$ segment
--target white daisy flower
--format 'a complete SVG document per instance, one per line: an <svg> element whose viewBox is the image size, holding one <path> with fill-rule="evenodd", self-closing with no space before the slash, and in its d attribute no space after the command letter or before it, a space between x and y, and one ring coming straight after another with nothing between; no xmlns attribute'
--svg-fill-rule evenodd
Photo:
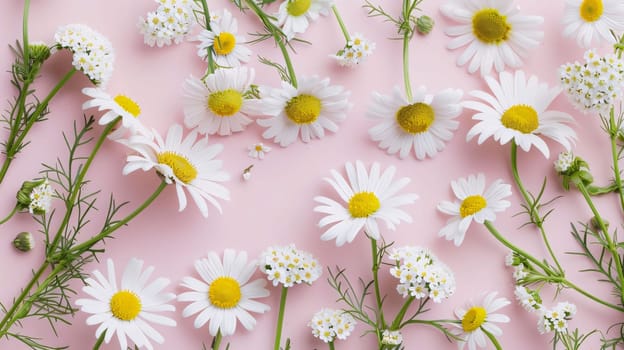
<svg viewBox="0 0 624 350"><path fill-rule="evenodd" d="M336 239L336 245L341 246L346 242L352 242L356 235L363 229L369 237L376 240L380 240L380 232L377 220L385 221L387 228L394 231L401 221L412 222L412 217L399 207L413 203L419 197L413 193L398 194L411 180L406 177L393 181L397 169L392 166L381 172L379 163L374 163L368 173L362 162L356 161L355 166L348 161L345 165L348 181L335 170L331 170L332 178L324 178L337 192L344 204L323 196L318 196L313 199L320 204L313 210L327 215L318 222L320 227L332 225L321 237L322 241Z"/></svg>
<svg viewBox="0 0 624 350"><path fill-rule="evenodd" d="M280 6L277 14L278 24L282 29L282 32L286 35L287 40L291 40L296 34L305 32L311 22L317 20L320 15L328 15L330 9L333 4L333 0L284 0Z"/></svg>
<svg viewBox="0 0 624 350"><path fill-rule="evenodd" d="M469 72L473 73L480 68L481 75L488 75L493 67L499 72L504 71L506 66L513 67L518 67L522 65L522 57L526 56L528 51L538 46L545 35L538 29L545 19L539 16L527 16L522 14L512 0L501 0L497 1L483 0L452 0L441 6L440 10L445 16L459 23L459 25L448 28L445 34L454 37L446 47L452 50L468 45L466 49L457 59L457 65L462 66L470 61L468 68Z"/></svg>
<svg viewBox="0 0 624 350"><path fill-rule="evenodd" d="M462 90L446 89L434 95L428 94L426 88L421 86L415 93L411 101L406 100L398 86L394 88L392 96L388 96L377 93L373 93L373 104L368 113L369 117L382 121L368 131L373 141L379 142L379 148L386 149L389 154L399 153L400 158L406 158L413 148L417 159L421 160L427 157L433 157L445 148L445 143L451 139L454 131L458 128L459 122L455 119L461 114L462 108L461 104Z"/></svg>
<svg viewBox="0 0 624 350"><path fill-rule="evenodd" d="M502 331L495 323L508 323L511 319L506 315L494 312L511 303L505 298L496 298L497 292L493 292L486 295L480 303L469 302L469 309L459 308L455 310L455 314L461 322L460 324L452 323L451 325L457 328L455 333L464 340L458 341L459 349L462 350L467 343L469 350L474 350L478 347L482 348L486 347L486 331L496 338L502 335Z"/></svg>
<svg viewBox="0 0 624 350"><path fill-rule="evenodd" d="M99 325L95 334L98 338L106 331L104 342L109 343L113 335L117 334L120 350L128 349L128 338L139 348L153 349L151 341L162 344L164 340L163 336L150 325L150 323L169 326L176 326L176 322L171 318L158 314L164 311L175 311L175 306L166 303L175 299L174 293L163 293L163 289L169 284L169 280L161 277L148 284L147 281L155 268L151 266L142 271L143 261L136 259L130 260L123 273L120 286L118 284L113 261L108 258L107 263L108 272L106 277L98 270L94 271L93 275L85 280L86 285L82 290L95 299L80 299L75 302L84 313L93 314L86 319L88 325Z"/></svg>
<svg viewBox="0 0 624 350"><path fill-rule="evenodd" d="M222 161L213 158L222 151L223 146L219 144L209 145L207 136L196 142L198 136L196 131L191 132L186 138L182 138L183 131L180 125L174 124L169 129L165 140L155 131L148 135L135 135L126 141L127 146L139 154L127 156L127 163L123 169L123 174L126 175L139 169L146 171L154 169L163 177L167 183L175 183L179 204L179 211L185 210L187 202L185 190L188 192L204 217L208 217L208 208L206 202L210 203L221 212L221 207L216 198L229 200L229 190L219 183L229 180L229 175L222 168Z"/></svg>
<svg viewBox="0 0 624 350"><path fill-rule="evenodd" d="M256 123L268 129L261 135L266 139L272 139L281 146L285 147L295 142L300 135L302 141L307 143L314 138L324 138L326 129L335 133L338 129L338 123L346 119L346 113L350 106L348 99L350 93L341 86L330 86L329 78L321 79L315 76L310 78L301 78L297 88L286 82L281 83L281 89L266 87L259 87L261 100L256 100L255 107L255 114L266 115L270 117L265 119L258 119Z"/></svg>
<svg viewBox="0 0 624 350"><path fill-rule="evenodd" d="M485 176L481 173L476 176L472 174L466 178L461 178L451 182L451 186L455 195L459 201L451 202L447 201L443 201L437 206L438 210L453 217L448 220L446 226L441 229L438 233L439 236L454 241L455 246L460 246L464 239L466 232L473 220L481 224L485 221L494 221L496 218L496 212L500 212L511 206L510 202L502 199L511 195L511 186L503 183L501 179L496 180L485 190Z"/></svg>
<svg viewBox="0 0 624 350"><path fill-rule="evenodd" d="M248 152L249 157L262 160L263 159L264 159L265 154L269 152L271 149L271 147L267 146L262 143L256 143L248 147L249 153Z"/></svg>
<svg viewBox="0 0 624 350"><path fill-rule="evenodd" d="M132 99L124 95L120 94L113 97L100 88L85 88L81 91L86 95L93 98L83 103L82 108L84 110L97 107L99 111L107 111L99 118L99 124L104 125L108 124L115 120L117 117L121 117L121 128L109 135L110 139L119 139L127 130L135 134L137 131L144 132L145 128L138 119L141 112L140 106Z"/></svg>
<svg viewBox="0 0 624 350"><path fill-rule="evenodd" d="M251 112L249 99L244 98L254 79L254 70L242 67L229 69L218 69L203 80L192 76L184 82L184 105L185 125L189 128L196 128L199 133L210 134L229 135L234 132L240 132L253 121L246 115Z"/></svg>
<svg viewBox="0 0 624 350"><path fill-rule="evenodd" d="M565 27L563 32L564 36L576 36L577 43L580 47L587 48L601 45L605 43L613 44L617 41L611 34L610 29L617 33L624 31L624 4L619 0L566 0L563 18L563 23Z"/></svg>
<svg viewBox="0 0 624 350"><path fill-rule="evenodd" d="M244 36L237 34L237 21L228 10L224 10L223 15L216 21L210 22L211 30L203 29L196 39L201 42L197 46L198 49L197 54L202 58L206 60L211 48L214 50L214 58L218 66L225 67L237 67L249 61L251 55L251 51L246 45Z"/></svg>
<svg viewBox="0 0 624 350"><path fill-rule="evenodd" d="M576 137L574 130L566 124L573 122L573 118L567 113L547 109L552 102L559 94L561 90L557 87L549 88L547 84L539 82L537 76L532 76L527 80L524 72L520 70L512 74L508 72L501 72L499 82L491 77L484 77L493 94L489 94L482 91L472 91L471 95L485 102L470 101L465 102L463 106L479 112L471 118L479 121L467 134L467 141L479 134L478 143L482 143L491 136L502 145L512 140L525 151L529 151L532 145L538 148L547 159L550 153L547 145L540 135L544 135L560 143L566 150L570 149Z"/></svg>
<svg viewBox="0 0 624 350"><path fill-rule="evenodd" d="M337 339L344 340L351 334L355 327L356 323L355 319L349 314L341 310L323 308L314 314L308 325L312 330L314 337L321 339L323 342L328 343L333 342Z"/></svg>
<svg viewBox="0 0 624 350"><path fill-rule="evenodd" d="M58 28L54 36L56 41L60 47L69 49L73 54L72 64L76 69L81 71L96 85L104 87L112 75L114 58L115 58L113 47L109 40L100 33L85 25L79 24L70 24Z"/></svg>
<svg viewBox="0 0 624 350"><path fill-rule="evenodd" d="M234 335L236 329L237 321L241 323L245 329L250 330L255 326L256 322L251 313L264 313L271 308L267 305L254 300L255 299L269 296L269 291L264 288L266 280L258 279L248 282L258 266L253 262L247 263L247 253L225 249L222 262L216 252L208 252L208 258L203 258L195 261L195 268L202 280L191 277L183 277L182 286L192 290L178 295L178 301L192 303L183 310L183 316L188 317L197 313L194 323L195 328L201 328L209 321L209 331L212 336L216 336L219 331L224 336Z"/></svg>

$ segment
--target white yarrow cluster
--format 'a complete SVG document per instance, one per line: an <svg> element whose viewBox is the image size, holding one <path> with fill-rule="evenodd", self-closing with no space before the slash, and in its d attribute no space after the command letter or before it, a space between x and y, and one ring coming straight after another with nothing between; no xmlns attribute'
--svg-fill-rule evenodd
<svg viewBox="0 0 624 350"><path fill-rule="evenodd" d="M573 164L575 157L573 153L568 151L564 151L559 154L558 158L554 163L554 167L558 174L559 173L565 173L570 167Z"/></svg>
<svg viewBox="0 0 624 350"><path fill-rule="evenodd" d="M114 53L112 45L108 39L98 32L87 26L82 24L71 24L59 27L55 33L55 41L63 48L69 49L73 54L73 58L72 65L78 70L82 71L95 84L101 86L105 86L113 71Z"/></svg>
<svg viewBox="0 0 624 350"><path fill-rule="evenodd" d="M375 43L369 41L360 34L356 33L351 36L351 40L348 41L344 48L338 51L335 55L331 55L330 57L335 58L341 66L354 67L360 63L364 62L368 56L372 55L373 51L375 48Z"/></svg>
<svg viewBox="0 0 624 350"><path fill-rule="evenodd" d="M144 43L152 47L155 45L159 47L171 45L173 43L177 44L181 43L189 32L193 24L195 24L195 19L193 13L193 0L158 0L159 5L156 10L148 13L146 18L140 17L138 25L140 31L144 36Z"/></svg>
<svg viewBox="0 0 624 350"><path fill-rule="evenodd" d="M355 327L356 322L354 318L350 315L341 310L324 308L314 314L314 315L308 325L312 328L313 335L326 343L332 342L336 339L345 340L352 332Z"/></svg>
<svg viewBox="0 0 624 350"><path fill-rule="evenodd" d="M605 56L600 56L593 50L587 50L584 55L584 63L577 62L564 64L560 68L560 80L569 98L576 108L584 112L606 112L622 94L622 87L624 83L624 61L618 58L613 54L609 54Z"/></svg>
<svg viewBox="0 0 624 350"><path fill-rule="evenodd" d="M563 333L567 332L568 321L574 317L577 311L576 305L566 302L561 302L551 309L542 309L542 310L538 324L538 329L541 334L550 332Z"/></svg>
<svg viewBox="0 0 624 350"><path fill-rule="evenodd" d="M397 330L391 331L393 330L384 330L382 334L382 344L387 345L398 345L402 344L403 340L401 333Z"/></svg>
<svg viewBox="0 0 624 350"><path fill-rule="evenodd" d="M518 301L525 310L532 312L542 309L541 299L536 291L528 289L522 286L516 286L514 293Z"/></svg>
<svg viewBox="0 0 624 350"><path fill-rule="evenodd" d="M445 264L438 260L435 255L426 249L418 247L411 247L409 246L396 249L391 253L390 258L396 262L396 266L390 269L390 273L400 280L396 290L405 298L409 295L417 299L430 298L436 303L440 303L444 299L450 297L455 291L456 285L453 273Z"/></svg>
<svg viewBox="0 0 624 350"><path fill-rule="evenodd" d="M40 212L49 212L51 205L52 199L54 192L47 179L46 178L42 184L34 188L30 194L30 198L29 211L32 215L35 211Z"/></svg>
<svg viewBox="0 0 624 350"><path fill-rule="evenodd" d="M287 288L297 284L305 283L310 284L319 278L322 272L322 267L312 255L306 252L296 249L295 245L291 245L283 247L278 246L274 247L270 247L261 254L259 261L259 267L261 271L267 275L267 279L275 286L281 284Z"/></svg>

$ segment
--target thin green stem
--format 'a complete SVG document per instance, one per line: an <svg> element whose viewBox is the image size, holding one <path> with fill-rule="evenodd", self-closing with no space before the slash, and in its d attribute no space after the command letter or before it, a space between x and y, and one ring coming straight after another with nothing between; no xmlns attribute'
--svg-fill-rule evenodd
<svg viewBox="0 0 624 350"><path fill-rule="evenodd" d="M138 207L128 215L86 241L73 247L70 251L75 254L78 255L90 249L93 245L106 238L115 231L126 224L138 215L150 205L162 192L167 185L167 182L163 180L153 193Z"/></svg>
<svg viewBox="0 0 624 350"><path fill-rule="evenodd" d="M93 350L99 350L100 348L100 347L104 341L106 334L106 329L98 338L95 344L94 345Z"/></svg>
<svg viewBox="0 0 624 350"><path fill-rule="evenodd" d="M622 184L621 175L619 167L619 153L617 147L617 143L618 131L616 126L615 117L615 113L614 108L615 107L611 106L610 113L609 126L609 130L613 168L615 178L615 182L617 186L621 209L624 210L624 190L622 190Z"/></svg>
<svg viewBox="0 0 624 350"><path fill-rule="evenodd" d="M497 350L502 350L502 347L494 335L489 332L483 328L480 329L486 334L486 335L490 340Z"/></svg>
<svg viewBox="0 0 624 350"><path fill-rule="evenodd" d="M335 348L334 341L332 341L328 342L328 344L329 350L335 350Z"/></svg>
<svg viewBox="0 0 624 350"><path fill-rule="evenodd" d="M274 350L280 350L282 332L286 301L288 290L288 288L283 286L281 290L280 302L276 330L275 341L274 346Z"/></svg>
<svg viewBox="0 0 624 350"><path fill-rule="evenodd" d="M566 279L563 279L559 282L566 286L574 290L592 300L598 303L615 310L620 312L624 312L624 307L619 306L605 301L601 299L596 297L592 294L584 290L576 285L570 281Z"/></svg>
<svg viewBox="0 0 624 350"><path fill-rule="evenodd" d="M33 276L29 282L23 289L19 296L14 300L12 306L6 313L0 321L0 338L7 334L8 331L15 321L15 314L18 308L22 306L22 304L28 295L31 289L38 283L40 278L47 269L50 263L46 260L42 264L38 270L33 274Z"/></svg>
<svg viewBox="0 0 624 350"><path fill-rule="evenodd" d="M398 330L409 307L415 299L415 297L413 296L409 296L407 300L406 300L392 323L391 328L391 330Z"/></svg>
<svg viewBox="0 0 624 350"><path fill-rule="evenodd" d="M543 241L550 255L557 267L559 272L563 275L564 271L555 254L552 248L544 228L543 225L543 220L539 216L535 202L528 193L524 186L519 174L517 163L517 144L512 141L511 148L511 166L514 180L523 197L528 209L531 220L539 230Z"/></svg>
<svg viewBox="0 0 624 350"><path fill-rule="evenodd" d="M30 50L29 45L28 24L29 16L30 0L25 0L24 5L22 25L22 32L23 50L24 62L30 67Z"/></svg>
<svg viewBox="0 0 624 350"><path fill-rule="evenodd" d="M11 212L5 218L0 221L0 225L5 223L14 216L14 215L17 211L19 206L15 205Z"/></svg>
<svg viewBox="0 0 624 350"><path fill-rule="evenodd" d="M210 74L214 73L217 67L213 57L214 49L212 45L211 47L207 48L207 54L206 52L208 62L206 74L205 73L204 78ZM205 26L206 30L211 30L210 21L210 13L208 5L206 0L201 0L202 11L204 18Z"/></svg>
<svg viewBox="0 0 624 350"><path fill-rule="evenodd" d="M211 350L217 350L221 347L220 346L222 339L222 334L220 330L220 328L213 340Z"/></svg>
<svg viewBox="0 0 624 350"><path fill-rule="evenodd" d="M598 224L607 245L606 247L612 256L612 260L614 264L618 276L620 300L624 306L624 273L620 255L618 253L618 245L614 242L602 217L594 204L592 199L587 189L581 181L577 186L577 187L583 196L593 214L595 219Z"/></svg>
<svg viewBox="0 0 624 350"><path fill-rule="evenodd" d="M347 43L351 41L351 39L350 35L342 18L336 6L332 4L332 10L340 27L344 37L347 42Z"/></svg>
<svg viewBox="0 0 624 350"><path fill-rule="evenodd" d="M376 302L377 306L376 310L378 313L378 322L380 322L380 329L387 329L386 323L384 318L383 307L383 303L380 288L378 274L379 267L381 263L378 258L378 252L377 241L371 238L371 245L373 264L372 269L374 285Z"/></svg>
<svg viewBox="0 0 624 350"><path fill-rule="evenodd" d="M409 68L409 45L410 37L408 33L403 34L403 72L404 86L407 99L409 103L412 103L412 91L410 79Z"/></svg>

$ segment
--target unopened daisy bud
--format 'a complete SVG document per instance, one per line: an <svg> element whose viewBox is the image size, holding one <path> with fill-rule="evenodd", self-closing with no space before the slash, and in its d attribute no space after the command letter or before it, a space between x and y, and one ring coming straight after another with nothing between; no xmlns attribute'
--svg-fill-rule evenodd
<svg viewBox="0 0 624 350"><path fill-rule="evenodd" d="M602 230L601 226L599 222L596 218L597 217L592 217L590 220L590 226L594 231L598 231ZM604 223L606 229L608 230L609 228L609 223L607 220L603 219L602 220L603 224Z"/></svg>
<svg viewBox="0 0 624 350"><path fill-rule="evenodd" d="M17 249L23 252L27 252L33 249L35 244L32 234L29 232L22 232L17 235L13 241L13 246Z"/></svg>
<svg viewBox="0 0 624 350"><path fill-rule="evenodd" d="M385 345L398 345L402 344L403 340L401 333L397 330L384 330L382 334L382 339L381 343Z"/></svg>
<svg viewBox="0 0 624 350"><path fill-rule="evenodd" d="M30 58L37 64L41 64L51 56L51 51L49 47L43 42L31 42L29 45Z"/></svg>
<svg viewBox="0 0 624 350"><path fill-rule="evenodd" d="M38 215L43 214L48 211L51 204L51 200L53 192L47 179L38 179L40 180L25 181L22 185L16 196L17 200L17 207L19 211L24 211L28 210L31 214L36 214Z"/></svg>
<svg viewBox="0 0 624 350"><path fill-rule="evenodd" d="M423 16L418 17L416 23L416 28L418 32L419 33L424 35L429 34L432 30L434 26L435 22L432 18L426 15L421 15Z"/></svg>

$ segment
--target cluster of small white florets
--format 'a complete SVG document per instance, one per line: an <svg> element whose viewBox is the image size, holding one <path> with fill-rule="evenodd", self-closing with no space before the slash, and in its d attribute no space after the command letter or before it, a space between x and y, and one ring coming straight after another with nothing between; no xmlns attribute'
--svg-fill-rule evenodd
<svg viewBox="0 0 624 350"><path fill-rule="evenodd" d="M369 41L360 34L359 33L355 33L342 49L332 56L331 57L335 58L341 66L353 67L360 63L364 62L368 56L370 56L375 48L375 43Z"/></svg>
<svg viewBox="0 0 624 350"><path fill-rule="evenodd" d="M542 308L540 311L540 318L538 322L538 329L541 334L549 332L566 333L568 326L568 321L574 317L577 311L576 305L566 302L561 302L551 309L546 309Z"/></svg>
<svg viewBox="0 0 624 350"><path fill-rule="evenodd" d="M352 332L355 327L356 322L354 318L350 315L341 310L339 310L324 308L315 314L309 324L312 329L313 335L318 338L327 343L333 342L336 339L345 340Z"/></svg>
<svg viewBox="0 0 624 350"><path fill-rule="evenodd" d="M560 68L560 80L570 99L576 108L584 112L592 111L597 112L606 112L621 95L624 82L624 61L618 58L613 54L602 56L598 55L594 50L588 50L584 55L585 62L581 63L577 62L564 64Z"/></svg>
<svg viewBox="0 0 624 350"><path fill-rule="evenodd" d="M159 5L156 10L148 13L145 19L141 17L138 25L141 32L144 36L144 43L152 47L155 45L160 47L174 43L178 44L182 42L191 29L192 25L196 23L193 13L194 2L191 0L158 0Z"/></svg>
<svg viewBox="0 0 624 350"><path fill-rule="evenodd" d="M322 271L322 267L312 255L306 252L299 250L293 245L282 247L278 246L269 248L261 254L259 261L260 270L267 275L268 280L272 282L274 286L281 284L285 287L290 287L296 284L306 283L310 284L320 277Z"/></svg>
<svg viewBox="0 0 624 350"><path fill-rule="evenodd" d="M46 178L42 184L34 188L30 194L30 198L29 211L32 214L36 212L41 212L48 213L50 209L54 192L47 179Z"/></svg>
<svg viewBox="0 0 624 350"><path fill-rule="evenodd" d="M104 86L113 73L114 51L112 45L108 39L88 26L80 24L71 24L60 27L55 34L55 40L60 47L68 49L73 52L73 59L72 63L75 68L83 72L96 85Z"/></svg>
<svg viewBox="0 0 624 350"><path fill-rule="evenodd" d="M575 157L573 153L569 151L564 151L559 154L558 158L554 163L554 167L557 172L561 174L566 172L570 167L573 164Z"/></svg>
<svg viewBox="0 0 624 350"><path fill-rule="evenodd" d="M453 273L445 264L438 260L436 256L428 250L420 247L408 247L397 248L390 254L390 258L396 262L396 266L390 269L390 273L395 277L399 279L397 290L403 297L412 296L419 300L427 297L437 303L451 296L455 291L456 285Z"/></svg>

